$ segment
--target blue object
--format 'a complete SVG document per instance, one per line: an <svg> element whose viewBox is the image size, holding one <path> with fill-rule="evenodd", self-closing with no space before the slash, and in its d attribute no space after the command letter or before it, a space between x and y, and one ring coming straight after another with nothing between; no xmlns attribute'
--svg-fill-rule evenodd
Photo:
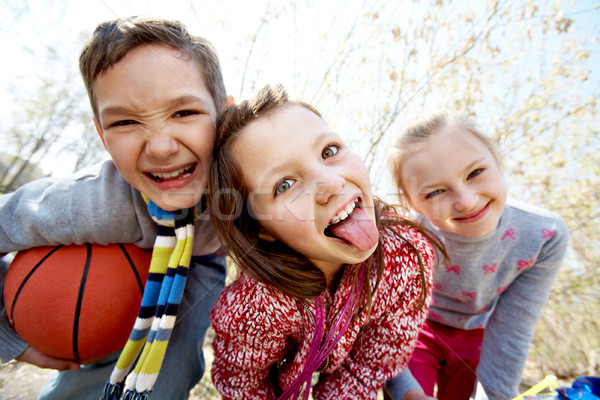
<svg viewBox="0 0 600 400"><path fill-rule="evenodd" d="M600 377L577 377L579 378L573 382L572 387L574 388L585 389L596 396L600 396Z"/></svg>
<svg viewBox="0 0 600 400"><path fill-rule="evenodd" d="M578 377L573 383L571 388L564 388L556 389L558 394L555 400L600 400L600 377Z"/></svg>

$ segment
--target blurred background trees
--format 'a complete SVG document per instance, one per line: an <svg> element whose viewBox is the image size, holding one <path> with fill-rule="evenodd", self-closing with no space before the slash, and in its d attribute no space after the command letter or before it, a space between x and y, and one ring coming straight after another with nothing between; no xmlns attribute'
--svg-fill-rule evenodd
<svg viewBox="0 0 600 400"><path fill-rule="evenodd" d="M279 2L196 2L180 0L156 10L150 1L97 2L104 15L75 14L77 2L64 0L49 6L35 0L24 2L2 0L0 6L8 12L0 13L0 45L13 45L4 55L20 50L35 60L36 68L8 77L2 105L6 112L0 120L1 158L0 182L4 191L10 191L26 180L27 171L39 165L38 174L56 173L56 166L63 162L67 171L91 164L104 156L92 124L87 97L75 66L83 41L98 22L118 16L146 14L182 20L192 32L208 37L219 51L229 92L237 99L246 97L267 83L282 82L294 96L315 104L332 126L348 139L370 168L376 194L390 201L397 200L383 161L390 133L416 112L442 107L467 111L499 145L505 161L505 174L511 196L554 210L563 217L572 232L569 253L537 329L526 378L534 381L548 373L567 378L583 374L598 374L600 351L600 274L600 217L599 108L600 80L600 8L596 1L493 1L391 0L343 1L291 0ZM48 27L56 31L71 25L70 41L62 34L45 43ZM22 29L29 34L37 32L33 42L20 39ZM40 21L40 15L46 15L43 27L30 23Z"/></svg>

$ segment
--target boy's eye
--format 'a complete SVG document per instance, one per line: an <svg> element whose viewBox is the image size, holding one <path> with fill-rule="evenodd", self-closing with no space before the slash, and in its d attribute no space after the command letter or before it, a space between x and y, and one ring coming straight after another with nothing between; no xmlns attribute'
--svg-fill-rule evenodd
<svg viewBox="0 0 600 400"><path fill-rule="evenodd" d="M282 180L276 184L275 189L275 195L283 193L289 189L294 183L295 182L291 179L284 179Z"/></svg>
<svg viewBox="0 0 600 400"><path fill-rule="evenodd" d="M174 114L174 117L177 118L187 117L188 116L197 114L197 112L189 110L181 110L183 111L179 111Z"/></svg>
<svg viewBox="0 0 600 400"><path fill-rule="evenodd" d="M136 124L139 122L132 120L120 120L109 125L109 127L120 126L124 126L129 125Z"/></svg>
<svg viewBox="0 0 600 400"><path fill-rule="evenodd" d="M468 175L467 179L470 179L475 177L482 173L484 170L484 168L478 168L473 171Z"/></svg>
<svg viewBox="0 0 600 400"><path fill-rule="evenodd" d="M438 189L428 193L427 192L426 199L431 199L429 198L435 197L441 194L442 192L442 190Z"/></svg>
<svg viewBox="0 0 600 400"><path fill-rule="evenodd" d="M322 155L323 159L326 159L331 157L335 155L339 150L339 146L337 145L332 144L330 145L329 145L323 150Z"/></svg>

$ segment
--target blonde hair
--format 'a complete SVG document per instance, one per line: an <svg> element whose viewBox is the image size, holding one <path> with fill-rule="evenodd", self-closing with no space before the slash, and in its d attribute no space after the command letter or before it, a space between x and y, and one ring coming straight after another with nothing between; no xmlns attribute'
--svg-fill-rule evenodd
<svg viewBox="0 0 600 400"><path fill-rule="evenodd" d="M456 128L456 131L470 133L484 144L490 151L494 157L500 169L502 162L499 152L494 141L480 131L474 123L465 116L459 113L442 110L424 115L411 120L398 131L393 138L390 146L387 158L387 164L395 184L400 193L401 200L404 200L405 188L402 180L402 176L401 172L403 163L407 157L420 150L429 143L431 139L434 135L450 130L445 128Z"/></svg>

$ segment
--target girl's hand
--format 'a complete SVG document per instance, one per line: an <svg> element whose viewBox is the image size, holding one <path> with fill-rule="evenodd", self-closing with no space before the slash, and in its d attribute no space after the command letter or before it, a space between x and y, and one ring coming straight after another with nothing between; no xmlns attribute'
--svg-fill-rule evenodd
<svg viewBox="0 0 600 400"><path fill-rule="evenodd" d="M25 362L36 366L42 368L54 369L62 371L65 370L75 370L79 369L80 365L74 361L56 358L48 355L30 346L20 355L15 359L18 361Z"/></svg>
<svg viewBox="0 0 600 400"><path fill-rule="evenodd" d="M406 393L402 400L437 400L433 397L432 397L425 395L423 391L419 389L412 389Z"/></svg>

